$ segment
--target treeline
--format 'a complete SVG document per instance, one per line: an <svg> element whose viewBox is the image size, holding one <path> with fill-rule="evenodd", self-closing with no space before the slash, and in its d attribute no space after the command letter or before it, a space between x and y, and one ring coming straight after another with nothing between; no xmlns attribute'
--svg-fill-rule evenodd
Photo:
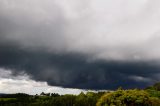
<svg viewBox="0 0 160 106"><path fill-rule="evenodd" d="M60 95L56 93L45 93L43 92L39 95L30 95L21 93L13 94L0 94L0 106L160 106L160 83L157 83L152 86L148 87L145 89L144 90L136 89L123 90L122 88L117 89L116 91L108 92L90 92L84 93L82 92L78 95L74 95L68 94L64 95Z"/></svg>
<svg viewBox="0 0 160 106"><path fill-rule="evenodd" d="M6 95L1 96L0 101L0 106L96 106L94 105L98 102L96 101L106 92L100 92L96 93L92 92L87 92L86 94L82 92L78 95L74 95L68 94L64 95L60 95L56 93L41 93L41 95L33 95L35 96L28 95L30 96L24 94L20 94Z"/></svg>

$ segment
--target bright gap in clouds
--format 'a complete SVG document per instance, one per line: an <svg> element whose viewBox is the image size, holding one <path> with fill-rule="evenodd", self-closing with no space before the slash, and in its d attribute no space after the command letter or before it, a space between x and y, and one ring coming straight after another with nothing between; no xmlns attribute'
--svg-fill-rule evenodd
<svg viewBox="0 0 160 106"><path fill-rule="evenodd" d="M86 92L85 90L77 89L64 88L60 87L49 86L47 83L48 82L41 82L35 81L29 78L29 76L23 73L21 75L13 76L11 70L7 70L7 69L0 68L0 73L4 73L2 74L0 74L0 93L25 93L34 95L36 94L40 94L41 92L50 93L58 93L63 95L64 94L79 94L81 92Z"/></svg>

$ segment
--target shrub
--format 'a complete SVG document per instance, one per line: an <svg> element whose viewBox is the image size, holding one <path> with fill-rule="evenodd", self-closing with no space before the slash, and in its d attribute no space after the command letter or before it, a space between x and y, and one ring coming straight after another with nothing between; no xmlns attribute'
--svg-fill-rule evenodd
<svg viewBox="0 0 160 106"><path fill-rule="evenodd" d="M158 103L160 103L160 100L157 98L150 97L149 93L143 90L139 90L135 89L133 90L118 90L114 92L108 93L107 93L98 100L97 105L98 106L160 106Z"/></svg>

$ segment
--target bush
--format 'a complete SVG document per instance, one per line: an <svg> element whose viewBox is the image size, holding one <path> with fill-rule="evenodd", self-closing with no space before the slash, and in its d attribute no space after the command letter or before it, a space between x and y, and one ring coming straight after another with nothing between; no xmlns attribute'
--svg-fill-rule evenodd
<svg viewBox="0 0 160 106"><path fill-rule="evenodd" d="M135 89L133 90L118 90L114 92L108 93L101 97L97 103L97 106L160 106L160 100L158 98L154 97L155 98L151 97L150 97L149 93L143 90L139 90Z"/></svg>

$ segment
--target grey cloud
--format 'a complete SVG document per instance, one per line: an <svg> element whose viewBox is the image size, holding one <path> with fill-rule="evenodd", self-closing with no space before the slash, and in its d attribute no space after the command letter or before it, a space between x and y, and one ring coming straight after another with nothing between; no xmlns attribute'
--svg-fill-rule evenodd
<svg viewBox="0 0 160 106"><path fill-rule="evenodd" d="M26 0L21 1L19 0L15 0L11 1L7 0L1 0L0 20L1 24L0 28L1 32L1 41L11 42L15 42L22 46L22 48L37 49L43 49L54 52L71 52L80 53L92 56L92 58L98 59L113 60L129 60L131 61L135 59L145 60L149 60L159 58L159 51L157 54L154 50L150 50L150 48L154 49L158 49L157 47L159 40L155 46L154 40L153 42L146 42L156 35L153 35L158 32L159 37L159 25L160 27L159 18L159 1L155 0L151 2L146 0L140 1L116 1L116 2L109 0L95 1L97 0L89 1L72 1L74 0L66 1L48 0L44 1L34 0L36 1Z"/></svg>
<svg viewBox="0 0 160 106"><path fill-rule="evenodd" d="M160 1L156 0L151 1L145 0L123 0L119 1L113 0L103 0L99 1L95 0L90 1L80 0L76 1L72 0L67 1L65 0L57 1L59 0L11 0L1 0L0 3L0 67L12 69L15 74L24 71L36 80L41 81L46 81L52 85L68 87L87 88L99 89L106 88L115 88L120 85L122 85L127 88L132 87L142 87L154 82L158 81L159 69L160 50L159 49L159 37L160 15L159 8ZM136 77L142 79L151 79L140 83L136 80L134 80Z"/></svg>
<svg viewBox="0 0 160 106"><path fill-rule="evenodd" d="M105 61L100 61L100 60L89 62L88 63L87 58L85 55L77 54L55 54L47 52L41 51L27 51L22 49L18 49L13 47L6 47L2 48L1 46L0 56L1 60L0 63L0 67L13 70L13 74L17 75L17 74L21 73L22 70L29 75L33 79L39 81L47 81L49 85L75 88L92 89L115 89L120 86L122 86L125 88L139 87L140 88L144 87L158 81L160 77L155 77L155 75L159 74L159 64L156 62L127 62ZM135 79L135 76L140 79L139 81ZM144 79L152 79L150 80L141 81Z"/></svg>

